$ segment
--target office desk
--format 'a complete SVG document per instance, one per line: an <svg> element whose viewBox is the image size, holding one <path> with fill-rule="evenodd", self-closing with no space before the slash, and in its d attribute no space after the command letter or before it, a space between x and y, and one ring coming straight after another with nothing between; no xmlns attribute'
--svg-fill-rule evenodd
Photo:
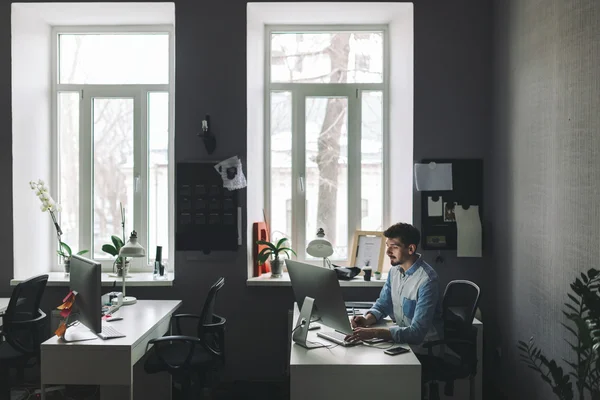
<svg viewBox="0 0 600 400"><path fill-rule="evenodd" d="M382 349L361 345L350 347L337 346L331 349L323 348L308 350L291 342L290 357L290 400L345 399L343 400L378 398L401 398L405 400L421 400L421 365L413 352L394 356L385 355ZM331 345L335 344L317 336L316 331L309 331L308 340ZM292 325L296 323L299 313L297 306L295 306ZM331 329L324 326L322 329Z"/></svg>
<svg viewBox="0 0 600 400"><path fill-rule="evenodd" d="M181 300L139 300L136 304L123 307L113 315L123 317L123 320L108 323L127 337L105 340L99 339L67 343L55 336L41 344L41 387L51 384L101 385L100 395L101 399L133 399L134 366L144 355L148 341L162 336L168 332L171 315L181 306ZM170 376L162 388L152 391L156 395L163 390L159 396L150 398L166 399L171 397ZM136 399L145 397L136 387ZM140 389L149 390L145 383ZM157 381L157 376L153 375L152 381ZM41 398L45 398L44 390Z"/></svg>
<svg viewBox="0 0 600 400"><path fill-rule="evenodd" d="M6 309L8 306L10 299L11 298L0 298L0 313L3 313Z"/></svg>

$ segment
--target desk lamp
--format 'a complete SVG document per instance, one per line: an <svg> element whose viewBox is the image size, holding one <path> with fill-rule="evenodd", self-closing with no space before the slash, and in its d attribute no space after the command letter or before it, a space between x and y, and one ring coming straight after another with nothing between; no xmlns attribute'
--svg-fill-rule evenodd
<svg viewBox="0 0 600 400"><path fill-rule="evenodd" d="M307 246L306 251L310 256L319 258L323 258L323 268L331 268L331 264L327 257L331 256L334 252L332 244L328 240L324 239L325 234L323 228L319 228L317 235L316 233L317 238L311 241Z"/></svg>
<svg viewBox="0 0 600 400"><path fill-rule="evenodd" d="M145 257L146 255L145 249L139 244L136 231L134 230L131 234L129 241L120 249L119 255L121 258L124 265L125 261L125 258L128 257L134 258L139 257ZM123 267L122 281L122 285L123 297L122 304L127 305L136 303L137 299L132 296L126 296L126 271Z"/></svg>

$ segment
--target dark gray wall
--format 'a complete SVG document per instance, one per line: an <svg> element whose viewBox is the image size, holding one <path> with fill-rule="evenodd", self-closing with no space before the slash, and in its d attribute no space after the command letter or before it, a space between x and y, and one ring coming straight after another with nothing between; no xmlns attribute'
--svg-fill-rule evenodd
<svg viewBox="0 0 600 400"><path fill-rule="evenodd" d="M491 130L491 0L441 2L437 0L422 0L415 3L415 160L427 157L474 157L487 159ZM245 160L246 148L246 1L180 1L176 5L176 160L201 159L219 160L238 154ZM291 288L246 288L246 249L242 248L237 252L215 253L208 256L176 253L177 276L174 288L129 289L128 293L144 298L183 298L185 311L199 312L208 287L219 276L226 276L226 284L218 303L217 310L228 318L229 377L275 379L282 376L286 360L287 309L292 305ZM10 1L0 0L0 133L2 140L0 171L4 187L11 188L11 170ZM471 279L481 285L485 293L491 268L489 259L458 259L448 252L444 265L435 265L444 286L451 279L462 278ZM7 193L0 197L0 219L3 223L0 239L4 257L0 272L0 295L10 294L8 283L12 275L12 199ZM217 152L209 158L196 134L204 114L210 114L213 130L219 134ZM65 288L48 288L44 301L48 308L57 304L65 292ZM378 290L345 290L347 299L376 298ZM406 195L415 197L415 224L420 224L419 196L410 188L406 188ZM484 296L482 307L485 322L488 297ZM425 258L431 263L437 254L425 254ZM241 192L241 202L246 204L245 192Z"/></svg>
<svg viewBox="0 0 600 400"><path fill-rule="evenodd" d="M597 0L497 0L494 11L495 33L495 132L492 150L493 158L493 242L494 278L497 283L495 323L499 329L487 332L496 334L503 351L498 384L509 398L547 399L556 398L538 376L519 363L515 346L517 340L526 340L533 334L549 358L575 360L564 340L568 334L559 322L566 322L561 313L569 286L577 273L597 266L600 253L600 203L598 192L600 181L600 4Z"/></svg>

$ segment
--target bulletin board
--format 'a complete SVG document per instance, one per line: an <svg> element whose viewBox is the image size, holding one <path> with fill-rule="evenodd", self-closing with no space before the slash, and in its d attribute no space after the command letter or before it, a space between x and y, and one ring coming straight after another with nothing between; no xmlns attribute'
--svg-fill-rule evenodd
<svg viewBox="0 0 600 400"><path fill-rule="evenodd" d="M452 190L442 191L421 191L421 237L422 248L426 250L457 250L457 228L454 211L456 207L461 207L465 210L472 206L478 206L480 221L483 221L483 159L423 159L421 163L426 164L433 162L439 164L448 163L452 164Z"/></svg>
<svg viewBox="0 0 600 400"><path fill-rule="evenodd" d="M183 251L200 251L209 252L213 250L237 250L238 244L238 193L224 188L221 176L215 169L216 162L179 162L176 167L176 250Z"/></svg>

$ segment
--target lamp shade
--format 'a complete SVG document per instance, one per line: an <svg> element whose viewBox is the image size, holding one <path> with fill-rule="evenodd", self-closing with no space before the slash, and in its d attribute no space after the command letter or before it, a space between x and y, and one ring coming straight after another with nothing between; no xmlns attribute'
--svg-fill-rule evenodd
<svg viewBox="0 0 600 400"><path fill-rule="evenodd" d="M135 258L136 257L145 257L146 253L144 248L139 244L136 231L134 230L131 234L129 241L120 249L119 256Z"/></svg>
<svg viewBox="0 0 600 400"><path fill-rule="evenodd" d="M332 244L328 240L324 239L325 233L321 227L317 233L317 238L311 241L308 245L306 249L307 254L313 257L325 258L331 256L334 252Z"/></svg>

